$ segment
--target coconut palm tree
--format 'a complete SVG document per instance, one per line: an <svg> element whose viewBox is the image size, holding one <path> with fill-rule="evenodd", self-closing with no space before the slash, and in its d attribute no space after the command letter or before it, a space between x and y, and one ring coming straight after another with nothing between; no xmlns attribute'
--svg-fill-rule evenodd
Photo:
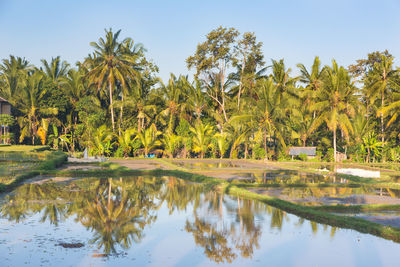
<svg viewBox="0 0 400 267"><path fill-rule="evenodd" d="M333 60L332 67L327 67L327 75L322 89L318 94L317 99L318 99L314 106L313 110L318 111L319 115L316 120L312 130L316 129L320 124L326 123L327 127L333 132L333 138L334 160L336 163L337 139L337 128L339 128L344 136L347 137L353 132L353 128L349 118L355 115L355 107L357 100L355 93L356 89L352 80L346 69L338 66L335 60Z"/></svg>
<svg viewBox="0 0 400 267"><path fill-rule="evenodd" d="M211 148L211 139L214 131L212 126L208 124L204 124L201 122L195 124L195 126L190 128L190 130L193 134L193 151L196 153L200 153L200 158L204 158L204 156L208 149Z"/></svg>
<svg viewBox="0 0 400 267"><path fill-rule="evenodd" d="M163 135L163 137L161 141L163 145L163 152L167 154L169 156L167 157L173 158L175 154L181 143L181 137L176 135L172 133L168 133L167 131L167 133Z"/></svg>
<svg viewBox="0 0 400 267"><path fill-rule="evenodd" d="M310 73L307 69L302 63L297 65L300 71L299 81L305 84L306 86L304 90L304 94L303 98L306 100L303 103L310 107L312 106L316 99L317 92L319 91L322 86L323 80L323 76L325 72L326 68L321 68L321 63L318 56L316 56L310 71ZM314 120L316 116L315 110L313 113Z"/></svg>
<svg viewBox="0 0 400 267"><path fill-rule="evenodd" d="M161 134L161 132L157 130L157 129L154 123L150 127L140 132L137 132L137 134L135 138L139 140L143 149L144 154L145 158L148 154L148 153L154 150L158 147L161 146L161 143L159 139L158 139Z"/></svg>
<svg viewBox="0 0 400 267"><path fill-rule="evenodd" d="M41 103L46 93L46 89L44 86L44 77L42 73L37 70L34 74L30 75L27 79L26 84L19 93L16 107L21 111L23 115L18 118L18 122L21 128L21 132L19 141L22 142L24 138L28 136L32 138L32 144L35 144L35 138L42 117L52 115L56 115L59 111L55 108L42 107Z"/></svg>
<svg viewBox="0 0 400 267"><path fill-rule="evenodd" d="M376 98L380 98L381 102L380 110L382 110L385 106L385 96L390 93L392 88L392 84L398 73L399 70L393 69L393 57L388 57L382 54L380 61L375 63L372 70L370 74L367 78L366 83L367 96L373 102ZM384 145L385 140L385 136L384 131L385 127L384 122L384 116L383 112L378 111L377 116L380 116L381 124L381 141Z"/></svg>
<svg viewBox="0 0 400 267"><path fill-rule="evenodd" d="M8 100L11 104L16 105L16 95L19 91L24 85L29 71L31 71L33 68L25 58L16 57L11 55L10 58L2 60L3 64L0 64L0 96Z"/></svg>
<svg viewBox="0 0 400 267"><path fill-rule="evenodd" d="M74 110L76 110L78 102L81 99L89 93L87 88L84 83L84 79L85 75L86 75L82 69L76 70L71 68L63 79L61 79L60 83L63 89L64 94L66 95ZM76 124L78 120L78 115L76 112L73 116L73 122Z"/></svg>
<svg viewBox="0 0 400 267"><path fill-rule="evenodd" d="M167 130L169 133L173 133L177 116L182 113L186 106L184 98L185 97L183 92L184 82L185 84L183 76L181 76L177 79L175 75L171 74L170 78L166 86L160 79L160 93L163 98L165 102L166 107L160 113L161 117L162 116L168 117L168 126Z"/></svg>
<svg viewBox="0 0 400 267"><path fill-rule="evenodd" d="M69 64L65 61L61 61L60 55L55 58L52 58L50 62L44 59L41 60L43 67L41 69L45 75L51 82L54 86L59 87L62 82L66 76L69 70Z"/></svg>
<svg viewBox="0 0 400 267"><path fill-rule="evenodd" d="M110 30L105 30L105 38L100 38L98 42L90 42L91 46L95 49L93 55L86 58L86 63L90 66L90 70L87 74L90 84L94 84L97 88L99 90L108 88L111 118L113 132L115 132L115 124L113 100L115 90L117 85L124 89L126 89L128 85L128 79L134 79L137 75L134 67L136 63L137 57L127 52L127 47L133 42L129 37L120 42L118 40L121 30L114 33Z"/></svg>
<svg viewBox="0 0 400 267"><path fill-rule="evenodd" d="M186 86L187 90L185 90L186 94L187 102L189 110L195 115L197 123L198 122L199 122L201 118L203 112L207 112L207 106L208 108L206 95L203 91L200 81L196 80L193 83L193 84L188 81L186 77L184 77L183 80L185 86Z"/></svg>

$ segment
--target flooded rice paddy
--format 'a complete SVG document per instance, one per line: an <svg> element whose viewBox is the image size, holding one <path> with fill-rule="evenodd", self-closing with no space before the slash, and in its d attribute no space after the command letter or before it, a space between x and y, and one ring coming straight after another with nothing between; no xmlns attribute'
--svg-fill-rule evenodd
<svg viewBox="0 0 400 267"><path fill-rule="evenodd" d="M75 180L23 185L7 195L3 195L0 201L0 244L1 266L189 266L228 265L233 266L397 266L400 244L367 234L320 224L290 214L260 202L223 195L198 184L188 183L172 177L157 178L153 177L126 177L122 179L110 179L90 178Z"/></svg>
<svg viewBox="0 0 400 267"><path fill-rule="evenodd" d="M248 190L261 194L265 194L270 196L297 203L307 205L324 205L341 204L352 205L375 204L395 204L400 205L400 190L385 188L380 188L364 186L356 187L294 187L272 188L253 188Z"/></svg>

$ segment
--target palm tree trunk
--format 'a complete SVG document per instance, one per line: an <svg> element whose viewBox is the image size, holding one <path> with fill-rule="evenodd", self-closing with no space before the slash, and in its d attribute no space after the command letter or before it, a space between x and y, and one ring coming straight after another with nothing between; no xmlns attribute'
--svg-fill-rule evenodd
<svg viewBox="0 0 400 267"><path fill-rule="evenodd" d="M111 79L109 79L109 91L110 103L111 119L112 123L113 133L115 132L115 125L114 116L113 103L112 86Z"/></svg>
<svg viewBox="0 0 400 267"><path fill-rule="evenodd" d="M121 128L123 113L123 104L124 98L122 93L122 101L120 109L120 113L119 124L119 136L121 136Z"/></svg>
<svg viewBox="0 0 400 267"><path fill-rule="evenodd" d="M337 162L336 147L336 129L334 129L333 132L333 138L334 154L334 160L335 164Z"/></svg>
<svg viewBox="0 0 400 267"><path fill-rule="evenodd" d="M380 115L381 119L381 134L382 136L381 135L382 146L384 146L384 122L383 113L382 111ZM382 91L381 107L382 109L384 106L384 92Z"/></svg>
<svg viewBox="0 0 400 267"><path fill-rule="evenodd" d="M242 88L242 79L244 71L245 64L245 60L244 60L241 70L240 80L239 84L238 99L238 104L237 102L238 107L238 111L240 111L240 100Z"/></svg>

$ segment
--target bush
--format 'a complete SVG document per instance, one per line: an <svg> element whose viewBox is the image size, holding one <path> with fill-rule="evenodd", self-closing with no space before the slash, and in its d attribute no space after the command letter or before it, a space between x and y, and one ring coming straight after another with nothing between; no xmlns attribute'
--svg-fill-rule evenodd
<svg viewBox="0 0 400 267"><path fill-rule="evenodd" d="M307 161L308 159L307 155L303 153L302 153L297 157L302 161Z"/></svg>
<svg viewBox="0 0 400 267"><path fill-rule="evenodd" d="M264 149L262 148L258 145L257 144L254 148L254 153L255 159L264 159L266 154Z"/></svg>
<svg viewBox="0 0 400 267"><path fill-rule="evenodd" d="M327 151L326 155L325 155L324 159L329 162L334 162L334 150L333 148L329 148Z"/></svg>

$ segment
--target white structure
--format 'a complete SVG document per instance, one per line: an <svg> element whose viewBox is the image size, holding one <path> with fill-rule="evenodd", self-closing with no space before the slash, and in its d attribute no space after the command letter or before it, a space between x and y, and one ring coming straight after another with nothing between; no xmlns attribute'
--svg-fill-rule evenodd
<svg viewBox="0 0 400 267"><path fill-rule="evenodd" d="M341 169L337 169L336 172L338 173L351 175L363 177L368 178L380 178L380 171L367 170L363 169L347 168L343 168Z"/></svg>

